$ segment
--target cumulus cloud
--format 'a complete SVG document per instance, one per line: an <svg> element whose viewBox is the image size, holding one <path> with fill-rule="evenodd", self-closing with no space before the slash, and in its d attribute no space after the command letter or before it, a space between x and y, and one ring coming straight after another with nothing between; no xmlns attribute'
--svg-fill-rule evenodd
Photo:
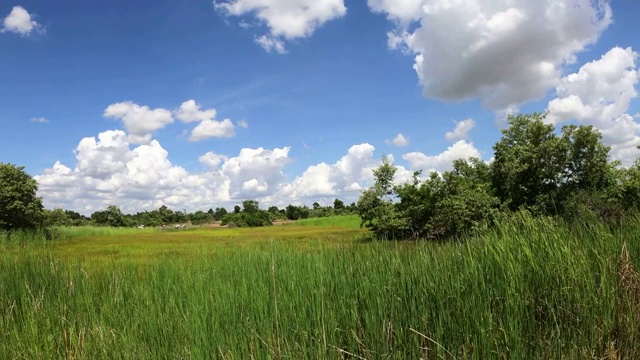
<svg viewBox="0 0 640 360"><path fill-rule="evenodd" d="M244 129L248 128L248 122L245 120L240 120L236 122L237 126L241 127L242 128L246 128Z"/></svg>
<svg viewBox="0 0 640 360"><path fill-rule="evenodd" d="M141 106L130 101L115 103L108 106L105 110L103 116L109 118L113 118L122 121L125 128L133 137L129 140L133 142L142 141L147 141L151 138L150 134L170 124L174 121L171 111L161 108L151 109L147 106Z"/></svg>
<svg viewBox="0 0 640 360"><path fill-rule="evenodd" d="M179 108L173 112L177 118L185 123L200 122L191 132L189 139L191 141L200 141L212 138L227 138L235 136L235 126L230 119L225 119L221 121L215 120L217 113L215 109L200 110L200 105L195 102L196 101L192 99L183 102Z"/></svg>
<svg viewBox="0 0 640 360"><path fill-rule="evenodd" d="M480 153L473 144L463 140L459 140L440 154L431 156L425 154L421 152L411 152L403 155L402 158L411 164L412 169L417 170L422 170L428 173L433 171L442 172L447 171L452 169L453 161L459 159L467 159L471 157L481 158Z"/></svg>
<svg viewBox="0 0 640 360"><path fill-rule="evenodd" d="M285 173L285 168L290 162L290 147L268 149L262 148L242 148L236 156L229 156L210 151L200 156L198 160L207 167L205 171L189 171L171 162L168 153L157 140L151 140L148 144L138 145L130 143L128 134L121 130L110 130L101 133L96 137L83 138L74 151L76 159L75 165L67 166L58 161L35 178L39 183L39 194L48 208L60 207L90 214L111 204L119 206L125 212L133 213L139 211L156 209L162 205L189 211L201 210L221 206L229 208L245 199L259 200L262 206L278 205L282 207L292 203L331 203L336 196L347 202L357 201L360 191L368 187L373 179L372 170L380 165L381 159L374 156L375 147L365 143L352 146L342 158L332 164L322 163L310 166L300 175L291 180ZM399 165L395 179L396 183L408 181L413 173ZM387 158L393 163L393 155Z"/></svg>
<svg viewBox="0 0 640 360"><path fill-rule="evenodd" d="M346 9L343 0L231 0L227 1L214 1L214 7L226 15L235 16L244 16L251 14L267 26L269 33L256 38L256 42L268 51L275 51L279 53L285 53L286 51L283 39L289 40L311 36L316 29L331 20L346 15Z"/></svg>
<svg viewBox="0 0 640 360"><path fill-rule="evenodd" d="M381 159L374 156L375 147L367 143L353 145L343 157L333 164L322 163L310 166L300 175L290 182L282 186L272 199L277 199L284 205L288 203L309 203L317 201L322 204L329 204L337 197L349 202L357 200L362 190L366 189L373 180L373 170L381 164ZM394 179L394 183L403 183L409 181L412 177L413 173L401 165L397 165L397 171ZM392 164L394 160L392 155L388 155L388 159ZM286 200L282 203L282 199Z"/></svg>
<svg viewBox="0 0 640 360"><path fill-rule="evenodd" d="M129 137L123 130L111 130L100 133L97 137L82 138L75 150L76 164L72 168L58 162L35 178L39 183L39 195L44 197L46 207L61 207L78 211L88 214L112 204L119 205L126 213L157 208L163 204L192 211L199 209L204 210L214 206L227 206L248 198L255 198L274 193L285 179L283 168L289 161L288 156L289 148L262 149L243 148L238 156L230 157L212 152L207 152L198 159L209 168L204 172L189 172L182 167L171 163L168 153L156 139L147 144L136 146L129 142Z"/></svg>
<svg viewBox="0 0 640 360"><path fill-rule="evenodd" d="M392 145L400 147L406 146L409 144L409 140L403 135L400 132L394 139L385 141L387 145Z"/></svg>
<svg viewBox="0 0 640 360"><path fill-rule="evenodd" d="M290 161L288 155L291 147L277 148L271 150L260 147L255 149L247 148L241 149L238 156L229 158L221 165L220 170L223 175L228 178L233 180L230 185L229 190L231 198L249 198L261 195L265 195L269 192L273 193L285 179L284 168Z"/></svg>
<svg viewBox="0 0 640 360"><path fill-rule="evenodd" d="M24 8L20 6L14 6L9 15L4 18L3 26L0 32L11 32L26 36L35 31L44 31L44 28L34 20L32 15Z"/></svg>
<svg viewBox="0 0 640 360"><path fill-rule="evenodd" d="M176 118L186 123L208 120L212 120L216 117L217 113L216 109L200 110L200 105L198 105L193 98L182 103L180 107L175 111Z"/></svg>
<svg viewBox="0 0 640 360"><path fill-rule="evenodd" d="M548 115L547 120L556 124L572 120L588 125L593 125L602 132L604 142L612 147L612 156L627 165L633 162L639 154L636 148L640 143L638 133L640 126L628 112L632 100L638 96L635 87L640 79L640 73L637 68L636 61L638 54L629 48L616 47L610 50L599 59L585 64L578 71L563 78L556 90L557 97L551 100L548 105Z"/></svg>
<svg viewBox="0 0 640 360"><path fill-rule="evenodd" d="M611 10L607 0L568 0L546 1L516 0L400 0L369 0L369 6L373 11L383 13L396 24L396 29L389 33L389 45L415 55L414 67L426 97L447 101L457 101L479 97L488 108L500 110L543 97L547 91L557 85L560 79L562 66L575 62L575 55L597 40L600 34L611 22Z"/></svg>
<svg viewBox="0 0 640 360"><path fill-rule="evenodd" d="M457 140L466 139L468 136L468 132L475 127L475 121L470 118L459 122L456 122L456 126L453 131L447 132L444 137L448 140Z"/></svg>
<svg viewBox="0 0 640 360"><path fill-rule="evenodd" d="M205 140L211 138L220 138L225 137L227 138L235 136L235 127L233 123L228 119L224 119L223 121L209 120L205 120L201 122L193 129L189 138L190 141L200 141Z"/></svg>
<svg viewBox="0 0 640 360"><path fill-rule="evenodd" d="M49 120L43 117L35 117L30 119L30 122L37 123L49 123Z"/></svg>

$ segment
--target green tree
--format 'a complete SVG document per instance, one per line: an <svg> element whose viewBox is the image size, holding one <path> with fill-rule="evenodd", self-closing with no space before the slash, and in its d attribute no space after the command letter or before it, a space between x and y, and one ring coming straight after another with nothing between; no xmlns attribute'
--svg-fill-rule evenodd
<svg viewBox="0 0 640 360"><path fill-rule="evenodd" d="M545 114L539 113L528 115L508 116L509 127L502 131L503 135L494 148L494 160L492 164L492 183L497 195L503 204L512 210L527 208L534 210L546 211L554 206L551 197L558 187L565 167L567 150L566 143L555 134L553 125L544 123Z"/></svg>
<svg viewBox="0 0 640 360"><path fill-rule="evenodd" d="M0 230L30 229L34 229L42 225L43 221L43 207L41 198L36 196L38 185L36 181L24 171L24 167L19 167L15 165L11 164L0 163Z"/></svg>
<svg viewBox="0 0 640 360"><path fill-rule="evenodd" d="M67 226L71 225L71 220L63 209L59 208L55 208L52 210L44 210L44 223L48 226Z"/></svg>
<svg viewBox="0 0 640 360"><path fill-rule="evenodd" d="M106 221L109 226L116 227L126 226L124 216L119 207L114 205L109 205L105 211L106 215Z"/></svg>
<svg viewBox="0 0 640 360"><path fill-rule="evenodd" d="M191 221L191 223L195 225L201 225L207 223L211 220L210 215L203 211L199 210L190 215Z"/></svg>

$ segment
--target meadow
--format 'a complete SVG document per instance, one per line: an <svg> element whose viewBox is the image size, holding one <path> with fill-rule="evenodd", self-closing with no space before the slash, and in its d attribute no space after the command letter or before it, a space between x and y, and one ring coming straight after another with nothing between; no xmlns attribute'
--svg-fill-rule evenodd
<svg viewBox="0 0 640 360"><path fill-rule="evenodd" d="M84 228L60 228L58 240L38 240L27 234L0 238L0 359L104 359L123 358L150 359L502 359L640 359L640 278L636 269L640 253L640 218L617 228L595 223L571 226L546 219L523 215L504 220L478 237L458 242L375 241L366 230L359 229L359 217L348 216L307 220L284 225L251 229L199 228L183 230Z"/></svg>

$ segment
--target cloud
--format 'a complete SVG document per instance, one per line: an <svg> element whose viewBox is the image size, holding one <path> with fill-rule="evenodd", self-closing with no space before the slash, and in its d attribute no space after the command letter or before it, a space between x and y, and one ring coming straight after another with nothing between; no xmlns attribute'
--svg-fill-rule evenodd
<svg viewBox="0 0 640 360"><path fill-rule="evenodd" d="M242 128L246 128L244 129L248 128L248 122L245 120L240 120L236 122L237 126L238 126Z"/></svg>
<svg viewBox="0 0 640 360"><path fill-rule="evenodd" d="M201 110L200 105L195 102L196 101L192 99L183 102L179 108L173 112L177 118L185 123L200 122L191 132L189 139L191 141L200 141L212 138L229 138L235 136L235 126L228 118L221 121L214 120L218 112L214 109Z"/></svg>
<svg viewBox="0 0 640 360"><path fill-rule="evenodd" d="M607 0L567 0L545 1L517 0L433 0L429 1L407 0L398 1L384 0L368 0L372 11L384 13L397 27L388 34L390 46L400 49L415 56L414 67L426 97L447 101L457 101L475 98L480 98L485 106L495 110L500 110L543 97L547 91L557 85L560 79L562 66L575 62L575 55L597 40L600 34L611 22L611 10Z"/></svg>
<svg viewBox="0 0 640 360"><path fill-rule="evenodd" d="M287 52L283 41L276 37L266 36L268 35L263 35L254 39L254 41L264 49L268 52L274 51L280 54L286 54Z"/></svg>
<svg viewBox="0 0 640 360"><path fill-rule="evenodd" d="M223 121L205 120L199 123L192 131L189 140L194 142L199 141L205 140L211 138L220 138L224 137L229 138L235 136L234 126L230 119L224 119Z"/></svg>
<svg viewBox="0 0 640 360"><path fill-rule="evenodd" d="M431 156L426 155L421 152L411 152L403 155L402 158L411 164L412 169L417 170L422 170L427 173L435 171L440 172L448 171L452 169L453 161L459 159L467 159L471 157L481 158L481 156L479 152L472 143L469 143L464 140L459 140L440 154Z"/></svg>
<svg viewBox="0 0 640 360"><path fill-rule="evenodd" d="M30 119L30 122L37 123L49 123L49 120L43 117L35 117Z"/></svg>
<svg viewBox="0 0 640 360"><path fill-rule="evenodd" d="M215 9L229 16L244 16L251 14L267 26L269 33L256 38L256 42L268 51L275 51L282 54L286 52L283 39L289 40L310 37L314 31L328 21L342 17L347 13L343 0L231 0L229 1L214 1Z"/></svg>
<svg viewBox="0 0 640 360"><path fill-rule="evenodd" d="M573 120L583 124L596 126L602 133L604 142L612 147L612 153L613 157L622 161L624 165L629 165L637 158L639 154L636 148L640 143L638 133L640 126L628 112L632 100L639 96L635 88L640 80L640 73L637 68L636 61L638 54L630 48L615 47L610 50L599 59L585 64L577 72L564 77L556 89L556 97L549 102L547 120L555 124Z"/></svg>
<svg viewBox="0 0 640 360"><path fill-rule="evenodd" d="M212 120L216 117L217 113L216 109L200 110L200 106L196 102L192 99L184 102L181 105L174 113L175 113L176 118L186 123L208 120Z"/></svg>
<svg viewBox="0 0 640 360"><path fill-rule="evenodd" d="M76 159L74 166L67 166L58 161L35 178L39 183L39 193L48 208L59 207L77 211L88 215L111 204L119 206L126 213L156 209L162 205L189 211L204 210L221 206L228 209L246 199L257 199L263 207L274 205L282 207L292 203L331 203L336 196L348 203L357 201L361 191L371 184L374 170L382 161L374 156L375 147L367 143L350 146L346 154L333 164L322 163L310 166L300 175L290 180L285 173L286 166L291 163L290 147L268 149L262 148L242 148L236 156L229 156L211 151L199 156L198 160L207 168L203 171L188 171L170 161L168 151L156 140L152 140L147 144L135 145L128 141L130 136L121 130L107 130L94 137L82 138L74 152ZM411 179L412 172L399 165L395 180L397 184ZM393 163L393 155L387 158Z"/></svg>
<svg viewBox="0 0 640 360"><path fill-rule="evenodd" d="M14 6L11 11L9 15L5 17L3 22L3 26L0 32L11 32L19 34L23 36L29 35L34 31L44 31L44 28L34 20L33 21L32 16L27 10L20 6Z"/></svg>
<svg viewBox="0 0 640 360"><path fill-rule="evenodd" d="M173 123L174 120L170 111L162 108L151 109L147 106L141 106L136 104L131 101L124 101L126 102L115 103L108 106L105 110L103 116L109 118L113 118L122 121L125 128L133 137L130 139L134 142L137 140L150 140L150 134L164 127L169 124Z"/></svg>
<svg viewBox="0 0 640 360"><path fill-rule="evenodd" d="M468 136L468 132L475 127L475 121L470 118L459 122L456 122L456 126L454 130L446 133L444 137L448 140L457 140L466 139Z"/></svg>
<svg viewBox="0 0 640 360"><path fill-rule="evenodd" d="M182 167L171 163L168 153L157 140L151 140L149 144L135 146L129 142L129 135L121 130L110 130L101 133L96 137L88 137L81 140L75 150L76 163L74 167L69 167L58 162L35 178L39 183L39 196L43 196L46 206L73 209L88 214L112 204L120 206L126 213L154 209L164 204L178 209L203 210L217 206L227 206L245 199L254 198L274 193L285 179L283 168L289 162L288 153L290 148L258 149L243 148L235 158L208 152L199 157L200 162L207 166L209 170L202 172L189 172Z"/></svg>
<svg viewBox="0 0 640 360"><path fill-rule="evenodd" d="M385 143L389 145L392 145L400 147L406 146L409 144L409 140L405 138L405 136L401 134L398 134L394 139L390 140L386 140Z"/></svg>

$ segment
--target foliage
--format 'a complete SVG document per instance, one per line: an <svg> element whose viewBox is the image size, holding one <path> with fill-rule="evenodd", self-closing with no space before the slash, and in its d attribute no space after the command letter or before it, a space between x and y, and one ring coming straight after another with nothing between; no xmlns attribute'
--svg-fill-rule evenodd
<svg viewBox="0 0 640 360"><path fill-rule="evenodd" d="M501 139L494 146L494 161L489 165L477 159L454 161L453 169L442 174L432 173L425 179L420 179L420 172L414 174L413 182L394 186L395 167L384 158L378 169L374 170L375 183L362 193L358 205L362 223L381 238L411 238L456 237L485 229L493 223L498 212L528 211L541 216L559 216L570 221L603 219L611 223L621 223L629 212L640 211L640 162L628 169L620 169L618 162L608 162L610 148L602 144L602 135L592 126L564 126L558 135L552 124L545 123L545 114L536 113L529 115L508 116L508 129L503 130Z"/></svg>
<svg viewBox="0 0 640 360"><path fill-rule="evenodd" d="M42 200L36 196L38 185L36 181L24 171L24 167L20 167L10 164L0 163L0 230L33 229L40 227L43 223L43 209Z"/></svg>
<svg viewBox="0 0 640 360"><path fill-rule="evenodd" d="M271 213L264 210L260 210L258 201L252 200L245 200L243 203L243 207L242 211L236 213L228 214L223 218L221 224L231 227L259 227L272 225L273 218Z"/></svg>

